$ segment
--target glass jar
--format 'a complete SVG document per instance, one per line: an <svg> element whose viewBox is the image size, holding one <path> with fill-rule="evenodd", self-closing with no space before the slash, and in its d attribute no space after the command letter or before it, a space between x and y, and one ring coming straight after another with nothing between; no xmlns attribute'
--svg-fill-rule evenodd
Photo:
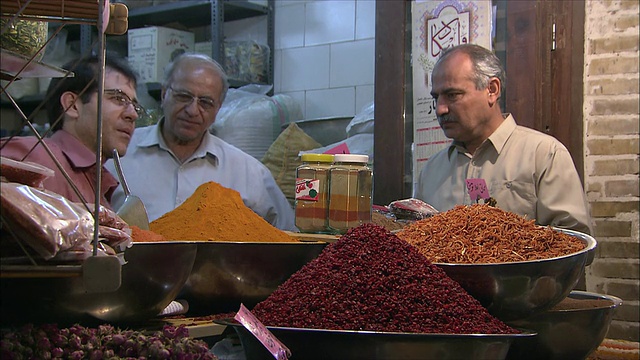
<svg viewBox="0 0 640 360"><path fill-rule="evenodd" d="M372 201L372 183L373 177L372 171L368 165L368 155L346 154L336 154L334 157L334 163L329 171L329 227L332 232L342 234L349 229L371 221Z"/></svg>
<svg viewBox="0 0 640 360"><path fill-rule="evenodd" d="M314 233L330 233L328 226L328 181L329 169L334 160L334 155L330 154L301 154L302 164L296 168L295 209L295 220L296 226L301 232Z"/></svg>

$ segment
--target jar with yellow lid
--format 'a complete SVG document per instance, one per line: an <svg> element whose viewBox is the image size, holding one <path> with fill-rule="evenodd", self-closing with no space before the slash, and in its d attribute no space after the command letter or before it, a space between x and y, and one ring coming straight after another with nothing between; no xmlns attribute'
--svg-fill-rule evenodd
<svg viewBox="0 0 640 360"><path fill-rule="evenodd" d="M314 233L330 233L328 226L328 173L334 159L334 155L330 154L301 154L302 163L296 170L295 209L295 220L296 226L301 232Z"/></svg>

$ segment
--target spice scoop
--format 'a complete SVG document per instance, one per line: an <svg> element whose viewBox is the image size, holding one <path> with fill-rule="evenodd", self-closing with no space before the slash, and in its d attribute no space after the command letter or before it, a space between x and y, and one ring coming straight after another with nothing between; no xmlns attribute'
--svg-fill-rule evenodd
<svg viewBox="0 0 640 360"><path fill-rule="evenodd" d="M132 195L127 184L121 167L120 158L117 150L113 148L113 157L115 168L125 194L125 199L123 204L116 212L127 224L136 226L144 230L149 230L149 221L146 209L142 201L139 197Z"/></svg>

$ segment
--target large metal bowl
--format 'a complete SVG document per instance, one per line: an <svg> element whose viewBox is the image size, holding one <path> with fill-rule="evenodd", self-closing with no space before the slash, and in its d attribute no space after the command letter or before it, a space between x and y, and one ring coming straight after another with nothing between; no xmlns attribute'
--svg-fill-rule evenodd
<svg viewBox="0 0 640 360"><path fill-rule="evenodd" d="M32 321L41 322L53 321L61 323L107 321L117 323L144 321L156 316L176 297L190 274L196 255L197 248L195 243L183 242L133 243L132 247L125 250L124 255L126 262L121 268L121 285L117 290L109 292L96 292L88 291L82 276L42 278L2 278L0 282L2 291L1 304L3 320L14 322Z"/></svg>
<svg viewBox="0 0 640 360"><path fill-rule="evenodd" d="M595 350L604 339L612 319L615 309L622 304L622 300L614 296L604 295L581 291L573 291L569 294L569 298L585 300L605 300L610 304L598 307L587 304L582 307L561 310L552 309L522 320L517 320L509 323L510 325L535 330L539 334L535 338L519 339L513 343L508 355L508 359L555 359L559 360L570 359L584 359Z"/></svg>
<svg viewBox="0 0 640 360"><path fill-rule="evenodd" d="M504 321L520 319L528 317L551 308L557 304L573 290L585 268L592 260L597 243L593 237L577 231L555 228L557 230L581 239L585 244L585 248L578 252L564 256L540 260L520 262L476 264L455 264L435 263L441 268L453 279L480 302L491 314Z"/></svg>
<svg viewBox="0 0 640 360"><path fill-rule="evenodd" d="M528 331L521 334L430 334L335 330L268 327L266 328L291 351L290 359L321 360L337 359L344 360L394 359L411 360L437 359L441 360L454 359L486 359L497 360L506 358L510 345L515 339L532 337L536 334ZM232 319L215 320L221 324L233 327L240 339L247 359L258 360L274 358L252 333Z"/></svg>
<svg viewBox="0 0 640 360"><path fill-rule="evenodd" d="M304 132L323 146L327 146L334 143L341 141L347 138L346 126L352 121L353 116L349 117L332 117L301 120L295 121L296 125L300 127ZM282 125L282 130L286 129L291 123L286 123Z"/></svg>
<svg viewBox="0 0 640 360"><path fill-rule="evenodd" d="M189 307L188 315L198 316L237 311L241 303L250 308L268 297L274 290L294 273L319 255L327 244L326 242L197 242L197 254L192 271L178 297L187 300Z"/></svg>

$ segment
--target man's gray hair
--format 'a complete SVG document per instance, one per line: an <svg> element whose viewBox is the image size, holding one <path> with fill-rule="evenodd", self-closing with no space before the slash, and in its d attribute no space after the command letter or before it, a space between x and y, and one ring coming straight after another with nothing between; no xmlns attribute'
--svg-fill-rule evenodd
<svg viewBox="0 0 640 360"><path fill-rule="evenodd" d="M173 80L173 74L182 62L189 61L197 62L210 67L218 74L222 81L223 86L220 101L221 105L224 102L229 88L229 83L228 78L224 69L219 63L210 57L204 54L194 53L183 53L178 56L164 68L164 77L162 85L165 89L169 87Z"/></svg>
<svg viewBox="0 0 640 360"><path fill-rule="evenodd" d="M435 65L436 66L454 53L461 52L469 56L473 65L473 77L472 79L475 84L477 90L482 90L488 86L490 78L496 77L500 80L503 93L506 85L506 73L500 61L493 52L481 46L474 44L463 44L457 46L451 47L444 50L439 57Z"/></svg>

